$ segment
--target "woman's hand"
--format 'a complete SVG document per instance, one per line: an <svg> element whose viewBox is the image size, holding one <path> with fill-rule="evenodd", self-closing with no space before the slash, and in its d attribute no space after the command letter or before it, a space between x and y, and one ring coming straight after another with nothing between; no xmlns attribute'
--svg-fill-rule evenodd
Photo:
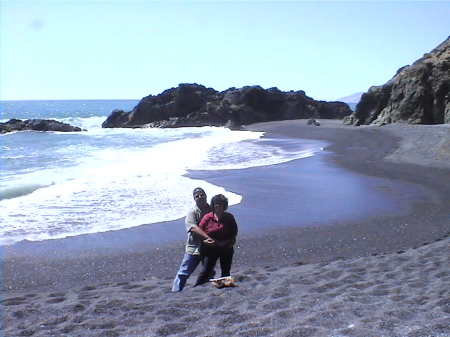
<svg viewBox="0 0 450 337"><path fill-rule="evenodd" d="M211 238L207 238L203 240L203 244L204 243L208 245L213 245L215 242L215 240Z"/></svg>

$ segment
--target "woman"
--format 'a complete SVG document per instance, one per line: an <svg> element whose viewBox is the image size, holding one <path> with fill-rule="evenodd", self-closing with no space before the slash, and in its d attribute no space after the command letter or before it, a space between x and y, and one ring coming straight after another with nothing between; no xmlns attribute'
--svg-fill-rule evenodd
<svg viewBox="0 0 450 337"><path fill-rule="evenodd" d="M222 277L230 276L230 272L234 250L233 246L235 244L238 228L234 217L231 213L225 212L228 207L228 201L226 197L221 194L214 196L211 200L211 206L212 212L208 213L203 217L198 226L211 238L214 240L214 243L208 243L211 241L204 241L201 247L202 263L202 269L199 275L195 286L208 282L209 276L214 268L218 259L220 260L221 272Z"/></svg>

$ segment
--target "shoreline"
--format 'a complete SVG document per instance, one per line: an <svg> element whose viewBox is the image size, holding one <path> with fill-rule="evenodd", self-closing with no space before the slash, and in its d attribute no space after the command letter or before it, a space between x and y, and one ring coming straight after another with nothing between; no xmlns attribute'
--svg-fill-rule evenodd
<svg viewBox="0 0 450 337"><path fill-rule="evenodd" d="M37 326L42 322L57 319L60 311L69 316L84 314L83 325L68 318L52 325L51 330L59 336L65 336L60 329L67 329L74 336L96 336L103 331L117 331L116 336L164 336L168 335L223 336L224 329L231 335L248 335L297 336L294 329L310 329L310 336L330 334L375 336L373 326L389 321L384 336L398 336L401 329L416 319L448 334L428 334L432 336L450 336L450 331L440 327L446 322L433 316L448 312L444 291L450 279L448 253L450 226L450 187L444 183L450 174L445 155L437 150L433 166L388 161L383 158L402 158L397 152L405 141L413 140L408 133L403 133L404 126L359 128L342 126L336 121L321 120L321 127L307 126L304 120L257 124L247 127L252 130L266 132L269 137L296 137L329 141L328 155L322 157L331 167L336 166L370 177L381 177L424 187L430 192L425 199L416 200L411 212L405 215L388 214L351 220L337 220L318 226L296 227L288 225L296 220L285 214L284 225L259 233L239 236L233 271L239 286L236 291L216 290L208 287L190 288L191 283L181 294L169 294L170 283L181 259L185 237L181 220L46 242L18 245L4 250L8 257L3 262L3 294L8 323L15 332L21 329L13 316L31 305L54 308L45 313L39 312L23 314L27 321L22 330L33 329L36 335L47 336L48 331ZM245 200L230 210L244 223L257 214L257 218L274 221L269 215L285 204L274 204L274 211L262 202L260 196L269 190L275 197L285 192L293 198L298 197L293 186L299 169L308 158L272 166L231 171L225 176L214 172L191 172L189 176L206 175L207 179L220 181L227 190L241 186ZM218 310L234 312L227 324L219 321L209 327L211 316L207 313L195 329L184 323L185 313L169 318L160 312L164 306L177 310L187 299L200 302L194 317L205 309L212 312ZM95 317L93 310L109 300L128 303L119 305L121 312L142 310L142 317L153 316L151 321L142 321L133 328L116 324L124 319L116 311ZM430 299L417 299L426 309L424 314L418 314L409 301L408 292L421 292ZM112 320L116 322L105 328L89 328ZM157 230L167 234L167 240L152 236ZM388 299L389 304L387 308L372 305ZM351 316L355 309L362 310L362 317ZM274 319L287 320L285 325L274 323ZM420 271L423 265L430 271L427 276ZM389 312L398 312L398 318L389 318ZM269 185L260 186L258 179L264 179ZM152 299L142 300L143 294L151 294ZM85 309L73 312L74 307L82 305ZM288 312L300 315L294 321ZM372 322L363 322L375 312ZM416 284L415 288L407 290L408 284ZM305 323L301 326L295 325L298 320ZM319 300L319 308L311 300ZM102 323L93 323L93 316ZM227 298L221 299L222 294L230 294ZM292 188L285 190L283 183ZM350 322L343 327L342 321Z"/></svg>
<svg viewBox="0 0 450 337"><path fill-rule="evenodd" d="M269 245L274 236L287 247L271 247L271 253L264 259L268 263L276 263L279 255L284 254L282 264L286 265L302 259L306 263L329 261L336 257L351 257L385 253L416 247L439 238L447 233L449 209L444 200L450 200L450 186L441 183L446 176L450 176L450 169L425 167L412 164L394 163L382 160L400 147L401 138L390 135L382 128L377 127L359 128L340 125L340 121L321 120L322 125L318 127L307 126L304 120L265 123L248 126L247 130L267 132L264 137L290 137L322 140L329 143L325 150L331 153L321 158L331 166L337 166L368 177L380 177L409 182L427 187L433 193L425 204L415 206L414 214L398 215L387 214L382 216L376 214L350 219L335 218L315 225L297 226L298 220L295 211L283 215L282 225L272 226L278 220L277 216L271 218L265 210L270 209L272 203L278 207L283 206L276 199L266 200L265 205L261 199L268 186L259 187L252 179L263 180L280 193L288 189L301 189L297 172L306 161L317 160L310 157L274 165L235 170L209 171L193 171L188 173L189 177L202 179L224 187L245 197L241 203L232 207L232 212L238 214L239 221L264 226L265 233L257 233L257 229L241 232L239 240L243 255L253 257L248 261L237 261L236 265L262 265L256 257L264 253L259 244L252 243L254 235ZM31 242L22 242L3 247L4 259L4 273L3 292L25 291L31 289L53 290L68 288L82 283L111 281L106 263L100 262L103 258L113 265L113 257L129 260L133 257L159 277L171 276L176 270L185 238L182 219L139 226L120 230L81 235L59 239ZM144 278L151 272L140 271L134 262L131 267L125 268L123 277L119 277L117 281ZM76 271L85 269L90 276L84 280L71 274L64 265L75 260L78 265ZM48 271L55 272L61 268L68 274L64 277L73 281L68 283L48 278ZM33 265L42 265L41 271L36 267L27 277L16 271L25 271L31 260ZM332 232L339 245L323 240ZM326 252L316 250L322 239L328 246ZM393 236L385 240L378 233L389 233ZM296 250L295 254L285 255L285 250ZM302 198L296 195L294 202L303 202ZM284 197L288 198L295 192L287 191ZM356 243L358 237L363 238L362 245ZM421 222L427 227L425 231L420 227ZM242 180L249 184L243 187ZM300 237L298 242L291 237ZM278 175L288 177L278 179Z"/></svg>

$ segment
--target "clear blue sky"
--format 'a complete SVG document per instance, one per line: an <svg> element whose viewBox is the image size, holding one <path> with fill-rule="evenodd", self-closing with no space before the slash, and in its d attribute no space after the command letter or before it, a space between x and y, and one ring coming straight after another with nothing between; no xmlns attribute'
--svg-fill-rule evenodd
<svg viewBox="0 0 450 337"><path fill-rule="evenodd" d="M38 1L2 0L1 4L0 39L0 99L111 99L140 98L149 94L156 94L179 83L194 82L221 90L231 87L258 84L266 88L275 86L283 90L305 90L308 95L316 99L330 100L368 89L372 85L383 84L393 76L398 68L411 63L446 39L450 33L450 1L435 2L399 1L394 2L330 1L305 2L301 1L163 1L159 2L124 0L97 1L75 0Z"/></svg>

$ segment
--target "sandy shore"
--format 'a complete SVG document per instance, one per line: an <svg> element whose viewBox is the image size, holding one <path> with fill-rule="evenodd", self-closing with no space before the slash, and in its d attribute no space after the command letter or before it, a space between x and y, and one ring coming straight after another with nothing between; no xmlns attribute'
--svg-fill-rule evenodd
<svg viewBox="0 0 450 337"><path fill-rule="evenodd" d="M305 195L299 195L296 174L303 164L300 160L265 168L231 171L226 174L193 172L191 176L204 178L245 196L243 203L232 208L239 221L260 224L264 230L256 234L254 230L243 231L239 240L233 272L238 281L238 288L220 290L207 286L196 288L189 287L179 294L169 293L169 284L177 268L183 248L184 234L179 220L163 224L143 226L128 230L36 243L23 243L3 249L2 330L5 336L328 336L437 336L450 336L450 263L449 259L450 205L450 128L446 126L428 126L346 127L337 121L323 121L320 127L306 126L305 120L256 124L248 129L266 131L269 137L295 137L322 140L331 144L325 149L331 153L323 158L328 165L374 178L388 179L401 190L388 190L389 195L403 194L411 189L417 192L407 213L381 214L343 220L335 219L317 226L295 226L296 218L289 215L286 203L276 197L281 194L294 202L301 202ZM286 215L282 225L271 226L273 209ZM270 183L270 197L264 198L273 207L269 209L260 196L269 189L260 182Z"/></svg>

